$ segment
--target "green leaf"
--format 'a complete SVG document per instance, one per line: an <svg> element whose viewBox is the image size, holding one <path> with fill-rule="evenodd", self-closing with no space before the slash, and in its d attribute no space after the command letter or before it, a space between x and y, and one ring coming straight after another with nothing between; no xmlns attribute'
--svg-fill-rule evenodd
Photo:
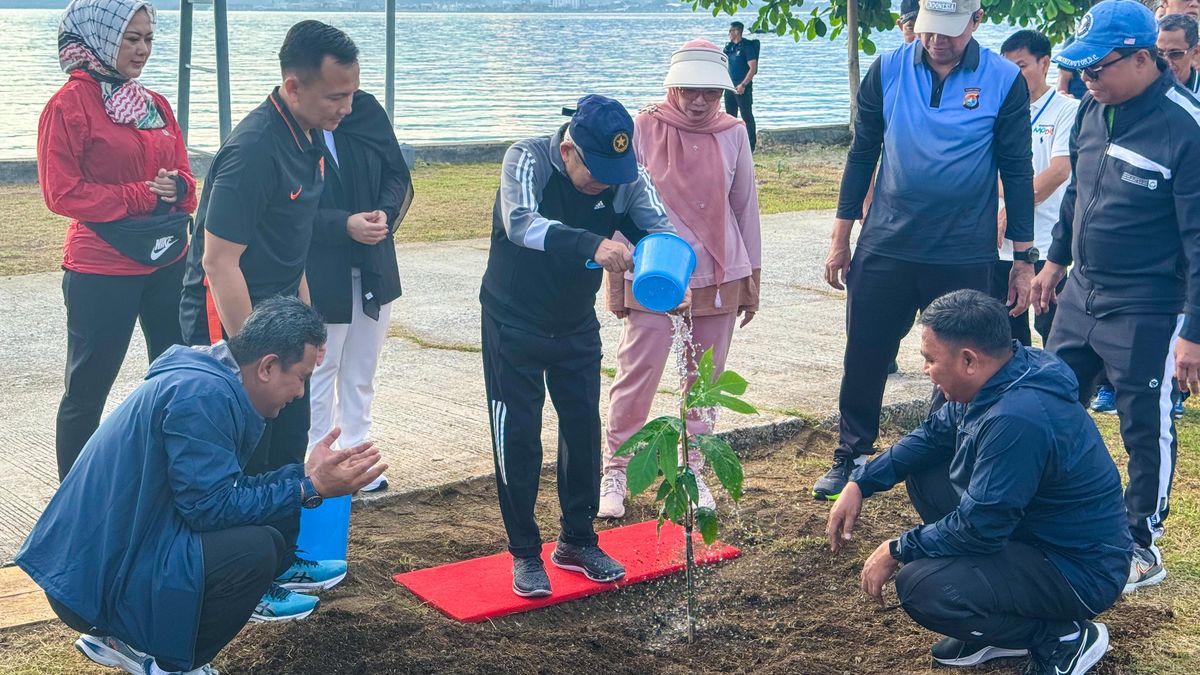
<svg viewBox="0 0 1200 675"><path fill-rule="evenodd" d="M870 56L876 54L877 48L874 42L864 37L860 42L860 45L864 53Z"/></svg>
<svg viewBox="0 0 1200 675"><path fill-rule="evenodd" d="M655 498L656 503L658 502L662 502L674 487L670 483L663 481L660 486Z"/></svg>
<svg viewBox="0 0 1200 675"><path fill-rule="evenodd" d="M647 447L632 458L629 463L626 470L628 485L632 496L638 495L650 486L659 475L659 470L656 449Z"/></svg>
<svg viewBox="0 0 1200 675"><path fill-rule="evenodd" d="M756 408L742 400L732 396L718 393L711 394L715 404L733 411L743 414L753 414L757 413Z"/></svg>
<svg viewBox="0 0 1200 675"><path fill-rule="evenodd" d="M712 384L711 388L727 392L731 394L740 396L744 394L748 385L747 381L737 373L731 370L724 370L716 379Z"/></svg>
<svg viewBox="0 0 1200 675"><path fill-rule="evenodd" d="M657 449L660 445L667 444L677 446L682 426L677 416L661 416L647 423L622 444L615 454L617 456L630 455L640 451L640 445Z"/></svg>
<svg viewBox="0 0 1200 675"><path fill-rule="evenodd" d="M719 533L719 526L716 514L713 510L706 508L700 508L695 511L694 515L705 544L710 545L716 541Z"/></svg>
<svg viewBox="0 0 1200 675"><path fill-rule="evenodd" d="M688 500L684 491L677 489L673 489L667 496L663 503L663 513L671 520L679 524L683 524L687 514L688 508Z"/></svg>
<svg viewBox="0 0 1200 675"><path fill-rule="evenodd" d="M699 448L723 487L736 503L741 498L744 478L742 465L736 454L726 441L716 436L706 434L694 436Z"/></svg>
<svg viewBox="0 0 1200 675"><path fill-rule="evenodd" d="M698 487L696 477L688 466L680 475L678 484L682 485L690 499L692 504L698 504L699 498Z"/></svg>
<svg viewBox="0 0 1200 675"><path fill-rule="evenodd" d="M673 445L661 444L658 448L658 460L659 468L667 482L674 486L676 483L679 471L679 462L678 445Z"/></svg>

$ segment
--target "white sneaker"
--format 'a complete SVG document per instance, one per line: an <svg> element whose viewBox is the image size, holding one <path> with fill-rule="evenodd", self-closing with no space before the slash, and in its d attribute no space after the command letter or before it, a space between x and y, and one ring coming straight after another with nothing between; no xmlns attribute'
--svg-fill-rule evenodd
<svg viewBox="0 0 1200 675"><path fill-rule="evenodd" d="M382 474L359 490L363 492L371 493L387 489L389 485L385 476Z"/></svg>
<svg viewBox="0 0 1200 675"><path fill-rule="evenodd" d="M625 506L626 474L623 469L610 469L605 472L602 478L601 485L599 509L596 517L607 518L622 518L625 514Z"/></svg>
<svg viewBox="0 0 1200 675"><path fill-rule="evenodd" d="M711 492L707 486L700 472L696 471L694 473L696 480L698 491L698 507L709 509L715 511L716 507L715 500Z"/></svg>
<svg viewBox="0 0 1200 675"><path fill-rule="evenodd" d="M87 634L81 634L74 644L77 650L90 660L100 665L123 669L128 673L139 675L143 674L151 661L146 654L135 649L115 637L98 637Z"/></svg>

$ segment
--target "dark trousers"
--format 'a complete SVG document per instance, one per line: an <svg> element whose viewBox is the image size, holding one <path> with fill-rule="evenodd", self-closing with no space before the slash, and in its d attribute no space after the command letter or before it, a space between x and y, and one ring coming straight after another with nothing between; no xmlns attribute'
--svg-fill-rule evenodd
<svg viewBox="0 0 1200 675"><path fill-rule="evenodd" d="M1059 298L1059 310L1047 348L1071 367L1080 385L1079 400L1086 407L1094 392L1093 384L1102 372L1114 387L1122 439L1129 457L1128 468L1129 480L1125 498L1131 532L1138 546L1149 547L1161 533L1169 511L1169 497L1176 459L1177 439L1172 411L1173 401L1174 349L1183 318L1175 315L1111 315L1101 319L1088 314L1076 296L1083 293L1082 289L1069 287Z"/></svg>
<svg viewBox="0 0 1200 675"><path fill-rule="evenodd" d="M1076 622L1090 619L1095 615L1081 603L1065 578L1040 550L1026 543L1011 541L1000 552L990 555L926 558L904 565L896 577L896 588L900 604L913 620L932 631L965 641L1012 649L1027 649L1047 658L1061 637L1077 630ZM907 484L911 501L925 523L935 522L957 508L960 499L949 483L949 467L947 463L910 477Z"/></svg>
<svg viewBox="0 0 1200 675"><path fill-rule="evenodd" d="M740 96L730 91L725 91L725 107L727 114L736 117L740 114L745 124L749 139L751 151L756 148L756 125L752 109L753 103L753 83L748 83L744 89L744 93Z"/></svg>
<svg viewBox="0 0 1200 675"><path fill-rule="evenodd" d="M598 330L552 338L527 332L495 320L485 309L482 315L482 344L485 386L488 399L500 508L509 541L509 550L514 557L540 556L542 540L534 515L543 457L541 438L543 405L548 390L558 418L557 488L561 511L561 541L578 546L595 545L597 539L593 527L599 500L601 426L599 412L601 343Z"/></svg>
<svg viewBox="0 0 1200 675"><path fill-rule="evenodd" d="M1009 276L1014 262L1005 260L999 260L993 265L992 270L990 294L995 298L1003 302L1007 301L1009 290ZM1018 340L1023 346L1032 346L1032 337L1029 318L1029 309L1018 317L1010 317L1010 324L1013 338ZM1034 316L1033 326L1041 338L1043 346L1047 342L1058 305L1051 303L1047 313ZM1045 265L1045 261L1038 261L1035 265L1035 274L1040 273ZM1056 289L1060 294L1066 282L1065 276Z"/></svg>
<svg viewBox="0 0 1200 675"><path fill-rule="evenodd" d="M178 316L184 262L180 260L148 275L120 276L88 274L65 270L62 285L67 317L67 348L64 393L59 406L56 423L56 450L59 479L65 478L86 443L99 425L106 400L125 357L136 322L140 324L146 341L149 361L153 361L169 347L182 342Z"/></svg>
<svg viewBox="0 0 1200 675"><path fill-rule="evenodd" d="M934 265L908 262L874 254L859 248L854 254L847 277L847 341L839 400L840 414L840 443L835 456L850 457L872 453L879 429L879 419L889 366L896 357L900 342L910 329L916 314L936 298L955 290L966 288L987 291L991 272L991 262L958 265Z"/></svg>
<svg viewBox="0 0 1200 675"><path fill-rule="evenodd" d="M269 419L254 454L244 470L247 475L266 473L291 464L304 463L307 449L310 420L310 406L309 385L306 381L304 396L286 405L274 419ZM289 552L294 550L300 527L299 510L269 524L282 535ZM286 557L285 569L292 563L293 557L290 552Z"/></svg>
<svg viewBox="0 0 1200 675"><path fill-rule="evenodd" d="M157 659L158 666L165 671L186 671L211 662L220 650L233 639L250 618L256 606L274 578L286 568L280 566L287 549L279 532L269 526L245 526L201 533L204 570L204 588L193 657L191 663L177 663ZM111 634L94 626L48 595L49 605L62 621L75 631L99 637L106 637ZM123 635L111 635L126 642Z"/></svg>

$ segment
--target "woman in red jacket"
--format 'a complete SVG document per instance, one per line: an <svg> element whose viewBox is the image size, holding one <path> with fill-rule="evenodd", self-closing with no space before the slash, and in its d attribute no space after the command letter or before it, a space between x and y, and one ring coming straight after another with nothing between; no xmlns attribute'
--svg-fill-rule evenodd
<svg viewBox="0 0 1200 675"><path fill-rule="evenodd" d="M196 207L195 186L180 129L166 100L137 82L152 51L155 11L146 0L74 0L67 8L59 30L59 60L69 79L47 104L39 121L38 150L39 180L47 206L53 212L71 218L64 245L63 286L68 328L65 391L57 415L56 448L60 479L65 476L98 424L109 392L125 356L136 320L140 321L151 361L181 339L178 315L188 215Z"/></svg>

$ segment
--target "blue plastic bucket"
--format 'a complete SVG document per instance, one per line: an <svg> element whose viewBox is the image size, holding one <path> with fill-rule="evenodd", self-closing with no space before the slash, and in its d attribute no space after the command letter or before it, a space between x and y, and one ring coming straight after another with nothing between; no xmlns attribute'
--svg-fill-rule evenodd
<svg viewBox="0 0 1200 675"><path fill-rule="evenodd" d="M351 495L326 499L316 509L301 509L300 522L300 530L296 547L304 553L302 557L312 560L345 560L347 555L349 522L351 507Z"/></svg>
<svg viewBox="0 0 1200 675"><path fill-rule="evenodd" d="M653 233L641 239L635 248L633 255L634 266L632 288L633 294L638 303L652 311L666 312L675 308L683 301L691 275L696 265L696 255L686 240L673 233Z"/></svg>

